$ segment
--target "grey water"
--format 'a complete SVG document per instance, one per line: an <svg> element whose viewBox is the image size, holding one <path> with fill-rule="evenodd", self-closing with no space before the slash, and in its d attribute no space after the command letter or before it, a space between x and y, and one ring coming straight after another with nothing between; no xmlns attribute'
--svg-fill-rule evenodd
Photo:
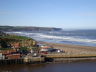
<svg viewBox="0 0 96 72"><path fill-rule="evenodd" d="M78 62L74 63L67 63L53 64L41 64L37 65L39 64L35 65L30 64L20 65L10 65L0 66L0 72L96 72L96 62Z"/></svg>

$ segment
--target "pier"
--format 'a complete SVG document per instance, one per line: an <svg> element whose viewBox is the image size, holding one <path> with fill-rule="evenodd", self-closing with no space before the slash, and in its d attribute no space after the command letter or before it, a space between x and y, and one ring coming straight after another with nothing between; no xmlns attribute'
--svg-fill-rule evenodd
<svg viewBox="0 0 96 72"><path fill-rule="evenodd" d="M52 63L57 62L68 62L81 61L96 61L96 55L83 55L85 54L77 55L67 55L63 53L59 54L61 53L55 53L57 54L54 53L52 54L47 54L43 56L47 57L45 59L46 62L54 62Z"/></svg>
<svg viewBox="0 0 96 72"><path fill-rule="evenodd" d="M0 60L0 65L6 65L9 64L7 65L12 64L24 64L24 63L23 59L3 59L5 60Z"/></svg>
<svg viewBox="0 0 96 72"><path fill-rule="evenodd" d="M27 58L29 57L23 57L25 58L17 59L8 59L0 60L0 65L4 65L17 64L38 64L46 62L45 61L44 57L33 57Z"/></svg>
<svg viewBox="0 0 96 72"><path fill-rule="evenodd" d="M0 60L0 65L4 65L17 64L35 64L48 63L64 63L62 62L66 63L64 62L70 62L83 61L96 61L96 56L95 55L91 56L86 56L88 55L83 56L85 55L81 56L83 55L79 56L70 56L72 57L68 56L61 56L63 55L59 56L61 55L55 55L57 54L53 55L49 54L51 55L47 55L43 57L35 57L27 56L23 58L19 59L8 59Z"/></svg>

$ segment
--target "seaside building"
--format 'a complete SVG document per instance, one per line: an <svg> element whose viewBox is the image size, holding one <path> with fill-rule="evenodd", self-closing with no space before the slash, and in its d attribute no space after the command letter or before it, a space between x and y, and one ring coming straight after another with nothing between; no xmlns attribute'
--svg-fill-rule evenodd
<svg viewBox="0 0 96 72"><path fill-rule="evenodd" d="M12 42L11 45L12 48L20 48L20 43L18 42Z"/></svg>
<svg viewBox="0 0 96 72"><path fill-rule="evenodd" d="M46 45L41 45L40 52L41 53L45 53L46 54L51 52L55 49L53 47Z"/></svg>
<svg viewBox="0 0 96 72"><path fill-rule="evenodd" d="M0 55L0 60L5 59L5 57L1 52Z"/></svg>
<svg viewBox="0 0 96 72"><path fill-rule="evenodd" d="M20 59L21 55L19 53L17 54L12 54L6 55L6 59Z"/></svg>

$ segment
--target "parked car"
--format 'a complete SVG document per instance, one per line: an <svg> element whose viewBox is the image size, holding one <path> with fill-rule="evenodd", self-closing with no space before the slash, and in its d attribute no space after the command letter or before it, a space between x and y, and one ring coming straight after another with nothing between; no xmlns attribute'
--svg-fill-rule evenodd
<svg viewBox="0 0 96 72"><path fill-rule="evenodd" d="M59 49L57 49L56 52L60 53L64 53L64 51Z"/></svg>

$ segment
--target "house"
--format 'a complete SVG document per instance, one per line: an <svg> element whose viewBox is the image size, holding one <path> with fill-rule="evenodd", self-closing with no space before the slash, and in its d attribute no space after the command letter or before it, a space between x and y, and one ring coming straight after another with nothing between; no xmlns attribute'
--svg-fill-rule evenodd
<svg viewBox="0 0 96 72"><path fill-rule="evenodd" d="M21 55L19 53L17 54L12 54L6 55L6 58L9 59L20 59Z"/></svg>
<svg viewBox="0 0 96 72"><path fill-rule="evenodd" d="M40 53L46 53L46 54L50 52L53 52L54 48L50 46L42 46L40 50Z"/></svg>
<svg viewBox="0 0 96 72"><path fill-rule="evenodd" d="M7 50L0 50L0 53L4 54L2 55L7 55L12 53L13 52L17 52L16 49L11 49Z"/></svg>
<svg viewBox="0 0 96 72"><path fill-rule="evenodd" d="M11 42L11 47L14 48L20 48L20 43L18 42L13 42L12 44Z"/></svg>

